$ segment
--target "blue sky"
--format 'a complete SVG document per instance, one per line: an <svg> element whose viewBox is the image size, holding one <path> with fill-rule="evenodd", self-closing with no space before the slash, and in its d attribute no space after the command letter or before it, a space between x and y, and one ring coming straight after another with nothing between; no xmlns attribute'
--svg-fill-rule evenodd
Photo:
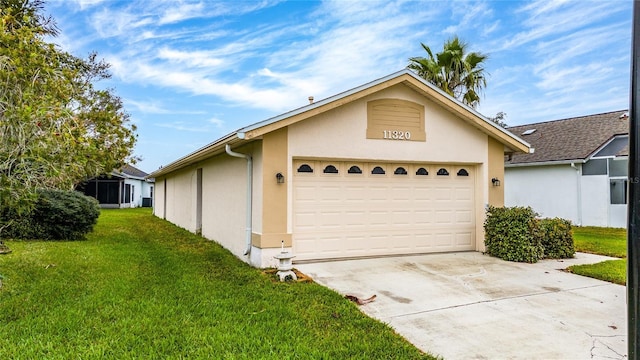
<svg viewBox="0 0 640 360"><path fill-rule="evenodd" d="M489 55L486 67L489 77L478 111L489 117L503 110L509 126L619 110L628 108L629 97L632 1L344 1L187 1L49 0L44 10L55 18L62 33L54 41L67 51L83 57L94 51L111 65L112 79L101 82L100 86L113 88L138 128L139 139L134 153L144 159L136 166L149 173L239 128L308 104L309 95L319 100L405 68L409 57L425 55L421 42L438 52L446 39L456 35L468 43L470 51L479 51Z"/></svg>

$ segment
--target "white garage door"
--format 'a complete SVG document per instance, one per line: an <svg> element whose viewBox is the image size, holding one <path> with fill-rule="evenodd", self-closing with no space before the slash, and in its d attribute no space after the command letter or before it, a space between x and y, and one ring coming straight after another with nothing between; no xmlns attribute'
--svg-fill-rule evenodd
<svg viewBox="0 0 640 360"><path fill-rule="evenodd" d="M293 205L293 249L297 260L321 259L470 250L475 250L475 232L474 167L455 165L370 163L295 160L294 164Z"/></svg>

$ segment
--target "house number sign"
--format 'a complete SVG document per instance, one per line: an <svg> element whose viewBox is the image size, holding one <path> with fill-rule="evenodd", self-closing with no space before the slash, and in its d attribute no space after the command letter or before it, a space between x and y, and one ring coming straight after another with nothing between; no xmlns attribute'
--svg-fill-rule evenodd
<svg viewBox="0 0 640 360"><path fill-rule="evenodd" d="M393 130L383 130L383 139L400 140L410 140L411 138L411 132L409 131Z"/></svg>

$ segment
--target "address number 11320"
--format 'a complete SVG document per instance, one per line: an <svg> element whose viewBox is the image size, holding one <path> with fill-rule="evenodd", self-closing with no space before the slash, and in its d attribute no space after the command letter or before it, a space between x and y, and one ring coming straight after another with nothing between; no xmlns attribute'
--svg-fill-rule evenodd
<svg viewBox="0 0 640 360"><path fill-rule="evenodd" d="M388 130L384 130L383 133L383 139L402 140L410 140L411 138L411 133L410 131Z"/></svg>

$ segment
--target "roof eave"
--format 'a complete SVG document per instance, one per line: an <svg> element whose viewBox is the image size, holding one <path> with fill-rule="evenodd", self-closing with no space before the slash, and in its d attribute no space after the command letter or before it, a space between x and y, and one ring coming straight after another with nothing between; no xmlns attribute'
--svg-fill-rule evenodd
<svg viewBox="0 0 640 360"><path fill-rule="evenodd" d="M428 94L430 98L449 109L453 109L457 114L488 135L493 137L515 152L531 153L531 145L507 130L489 120L477 111L454 98L408 69L404 69L355 88L297 109L243 128L237 132L248 139L257 137L342 105L364 97L383 89L401 83L411 84L413 89Z"/></svg>
<svg viewBox="0 0 640 360"><path fill-rule="evenodd" d="M570 159L568 160L561 160L541 161L537 162L517 163L505 163L505 168L525 167L542 166L559 165L581 164L586 163L586 159Z"/></svg>
<svg viewBox="0 0 640 360"><path fill-rule="evenodd" d="M187 166L194 164L220 152L224 152L224 148L227 143L231 145L242 141L243 138L240 136L238 132L233 132L197 150L162 167L146 176L145 179L156 178Z"/></svg>

